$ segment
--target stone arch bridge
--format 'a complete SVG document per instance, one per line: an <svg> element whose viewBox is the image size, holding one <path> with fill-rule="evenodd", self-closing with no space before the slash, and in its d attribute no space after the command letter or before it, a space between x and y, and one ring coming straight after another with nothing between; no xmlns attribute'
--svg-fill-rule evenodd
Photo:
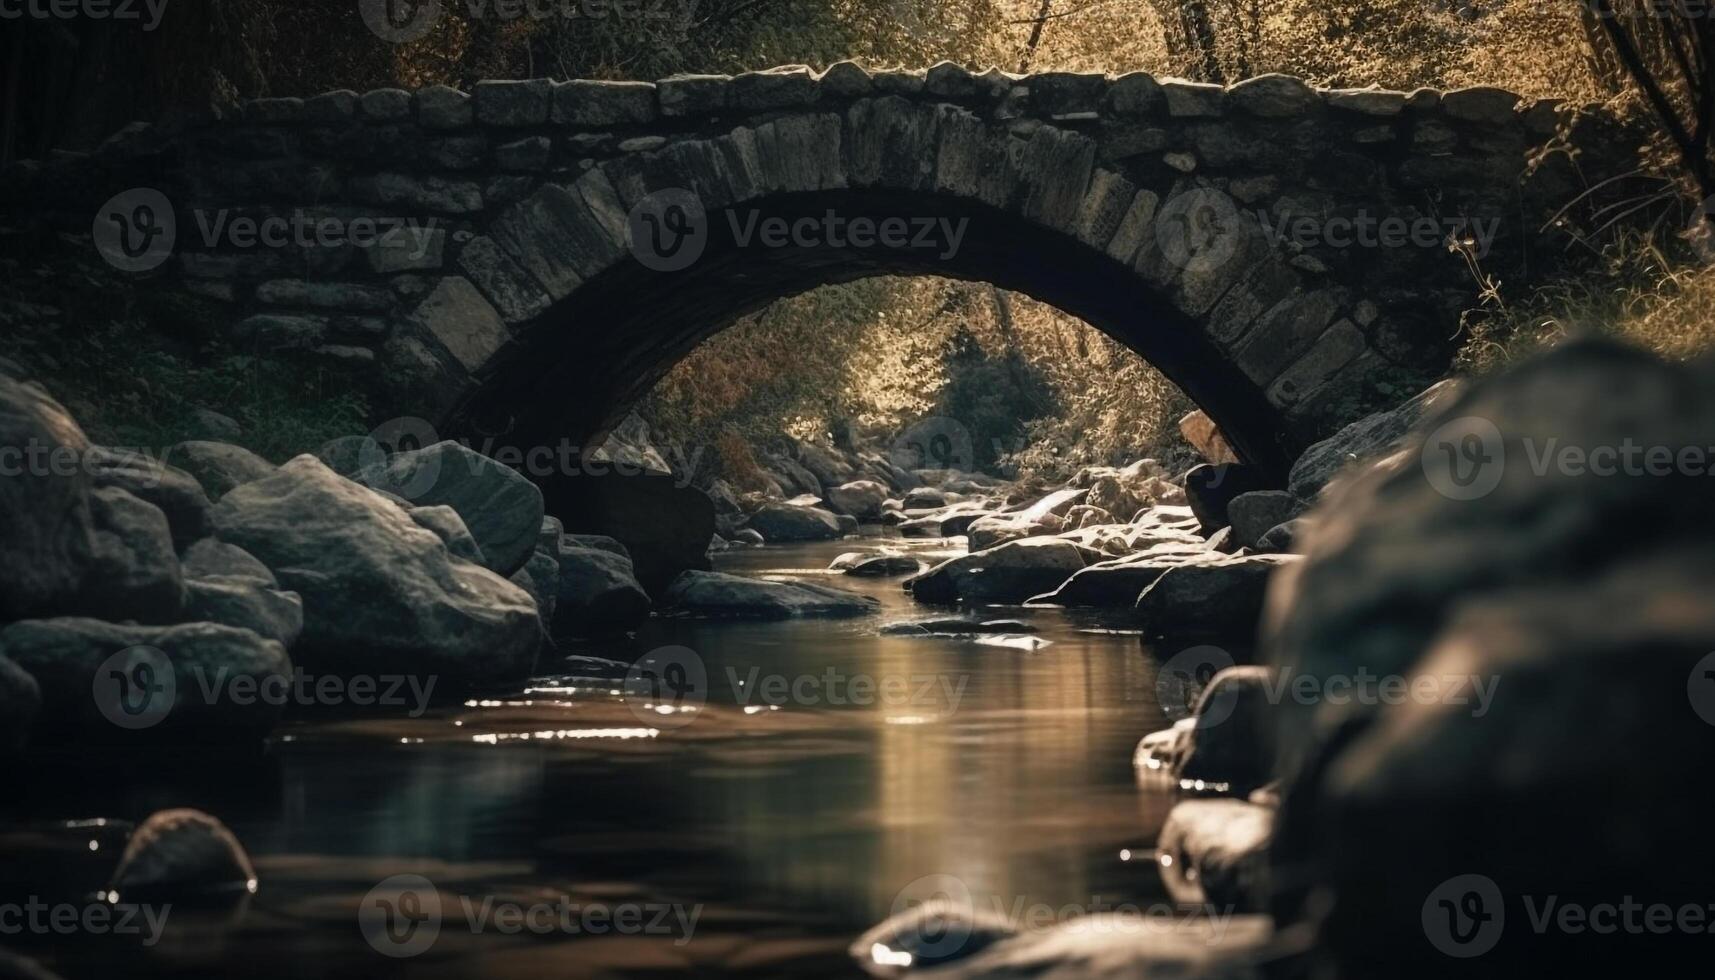
<svg viewBox="0 0 1715 980"><path fill-rule="evenodd" d="M1317 91L1288 76L1260 76L1228 88L1146 76L975 73L947 63L922 72L874 73L843 63L819 75L801 66L729 77L681 76L654 83L529 80L478 83L469 94L444 87L253 101L226 118L183 118L127 128L77 167L25 167L13 195L25 202L64 193L65 174L91 168L76 186L90 196L96 242L117 263L218 304L241 344L336 362L382 392L383 416L422 415L450 435L504 434L524 445L594 438L696 343L775 298L875 274L927 274L992 282L1054 304L1118 338L1162 370L1217 420L1245 458L1278 473L1311 438L1381 402L1396 400L1445 369L1479 272L1509 281L1553 267L1564 245L1541 225L1582 187L1569 154L1529 163L1567 114L1488 87L1451 92Z"/></svg>

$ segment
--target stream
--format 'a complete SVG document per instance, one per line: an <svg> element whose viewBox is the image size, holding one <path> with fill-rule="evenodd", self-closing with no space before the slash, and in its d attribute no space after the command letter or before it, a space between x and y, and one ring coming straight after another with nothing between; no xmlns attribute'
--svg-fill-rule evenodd
<svg viewBox="0 0 1715 980"><path fill-rule="evenodd" d="M1150 850L1172 794L1133 773L1132 752L1141 735L1168 726L1155 694L1156 653L1114 615L1014 608L980 611L1027 622L1036 633L993 640L878 635L880 623L948 613L916 605L894 579L857 579L824 571L837 554L880 543L874 530L866 539L732 551L715 557L717 571L818 582L879 597L878 617L761 623L651 619L634 639L584 645L525 688L432 708L414 719L395 712L320 710L291 717L264 748L201 746L118 752L41 750L0 807L0 888L69 902L100 890L130 822L166 807L197 806L226 821L258 868L258 892L235 906L172 909L157 943L122 936L5 937L66 977L462 977L857 976L845 949L859 932L930 894L951 894L1031 928L1092 911L1167 902ZM381 955L359 926L376 884L401 873L428 879L437 894L439 934L413 956ZM694 650L703 690L675 710L624 696L624 665L662 647ZM892 540L886 543L933 558L962 551L963 541Z"/></svg>

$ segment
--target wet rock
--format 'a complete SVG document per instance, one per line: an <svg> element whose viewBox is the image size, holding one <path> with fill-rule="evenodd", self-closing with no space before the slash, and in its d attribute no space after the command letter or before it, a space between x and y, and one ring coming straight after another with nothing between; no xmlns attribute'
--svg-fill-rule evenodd
<svg viewBox="0 0 1715 980"><path fill-rule="evenodd" d="M95 544L89 495L91 480L83 466L23 465L19 474L0 480L0 554L0 621L65 612L76 603ZM69 453L80 459L90 448L86 437L66 410L37 385L21 382L0 372L0 447L51 461L55 453Z"/></svg>
<svg viewBox="0 0 1715 980"><path fill-rule="evenodd" d="M41 728L77 737L101 740L132 734L108 716L126 710L140 728L179 733L219 730L245 735L265 735L278 722L283 706L234 694L239 686L289 683L293 665L282 645L249 631L205 622L165 627L114 624L81 617L22 621L0 629L0 653L36 678L42 697ZM115 654L143 647L133 663L108 663ZM170 684L154 674L170 668L173 676Z"/></svg>
<svg viewBox="0 0 1715 980"><path fill-rule="evenodd" d="M190 441L178 445L169 452L168 461L192 476L202 488L211 501L217 501L233 488L271 475L277 467L242 447L211 441Z"/></svg>
<svg viewBox="0 0 1715 980"><path fill-rule="evenodd" d="M1237 496L1228 504L1228 515L1235 542L1239 547L1256 548L1264 535L1270 530L1294 517L1306 506L1290 493L1283 491L1258 491Z"/></svg>
<svg viewBox="0 0 1715 980"><path fill-rule="evenodd" d="M781 619L800 617L844 618L871 614L879 608L879 602L871 597L813 584L772 582L713 572L686 572L673 582L662 602L663 610L676 615L712 618Z"/></svg>
<svg viewBox="0 0 1715 980"><path fill-rule="evenodd" d="M122 902L207 899L221 896L253 893L257 887L257 875L247 853L234 834L219 820L198 810L180 809L157 812L146 820L131 836L107 889Z"/></svg>
<svg viewBox="0 0 1715 980"><path fill-rule="evenodd" d="M1182 905L1211 906L1226 912L1249 914L1265 912L1268 892L1268 847L1274 827L1275 810L1242 800L1182 800L1170 810L1157 843L1158 867L1171 898Z"/></svg>
<svg viewBox="0 0 1715 980"><path fill-rule="evenodd" d="M33 677L10 659L0 655L0 758L14 754L24 745L41 704L40 689Z"/></svg>
<svg viewBox="0 0 1715 980"><path fill-rule="evenodd" d="M510 581L529 594L536 604L544 635L550 637L557 608L561 575L558 557L538 549L522 568L511 577Z"/></svg>
<svg viewBox="0 0 1715 980"><path fill-rule="evenodd" d="M937 487L929 486L921 486L908 491L901 500L906 511L939 509L945 507L955 501L950 500L948 492Z"/></svg>
<svg viewBox="0 0 1715 980"><path fill-rule="evenodd" d="M539 537L544 511L543 493L524 476L451 440L392 456L384 464L368 467L361 474L360 481L404 498L419 506L447 505L457 511L485 558L484 566L506 577L526 563Z"/></svg>
<svg viewBox="0 0 1715 980"><path fill-rule="evenodd" d="M924 570L924 563L919 559L911 555L897 554L895 555L879 555L866 558L844 569L845 574L855 577L888 577L902 575L914 575Z"/></svg>
<svg viewBox="0 0 1715 980"><path fill-rule="evenodd" d="M743 528L735 532L732 539L737 544L742 544L752 546L759 546L766 543L761 534L753 529Z"/></svg>
<svg viewBox="0 0 1715 980"><path fill-rule="evenodd" d="M1273 710L1278 706L1272 698L1273 673L1269 668L1257 666L1234 666L1217 672L1202 692L1193 713L1196 723L1187 730L1178 771L1182 789L1244 795L1273 779L1274 744L1273 737L1278 720Z"/></svg>
<svg viewBox="0 0 1715 980"><path fill-rule="evenodd" d="M771 544L808 541L835 540L844 534L834 514L820 508L773 502L750 516L750 527L760 533L765 541Z"/></svg>
<svg viewBox="0 0 1715 980"><path fill-rule="evenodd" d="M992 513L987 506L979 502L962 502L926 515L901 521L896 525L903 537L951 537L969 533L975 524Z"/></svg>
<svg viewBox="0 0 1715 980"><path fill-rule="evenodd" d="M1007 543L996 548L951 559L905 582L905 588L919 601L942 604L959 603L1022 603L1034 596L1055 590L1075 573L1085 567L1084 553L1074 544L1057 538L1037 537Z"/></svg>
<svg viewBox="0 0 1715 980"><path fill-rule="evenodd" d="M1350 424L1331 437L1308 448L1293 465L1289 478L1289 490L1299 499L1311 501L1343 470L1378 460L1392 451L1407 435L1423 416L1458 398L1463 383L1457 379L1450 379L1436 384L1395 409L1371 415Z"/></svg>
<svg viewBox="0 0 1715 980"><path fill-rule="evenodd" d="M189 473L140 453L128 452L93 446L86 460L97 488L116 487L157 507L166 518L175 548L182 548L209 535L211 528L208 513L211 502L202 487Z"/></svg>
<svg viewBox="0 0 1715 980"><path fill-rule="evenodd" d="M185 589L169 523L160 509L114 486L92 490L88 496L94 532L94 547L86 565L84 591L74 607L80 612L114 620L133 620L146 623L176 622L185 604Z"/></svg>
<svg viewBox="0 0 1715 980"><path fill-rule="evenodd" d="M993 620L983 621L961 618L933 618L884 624L880 630L881 635L956 637L994 635L1034 634L1038 632L1035 627L1018 620Z"/></svg>
<svg viewBox="0 0 1715 980"><path fill-rule="evenodd" d="M557 639L606 635L634 629L649 615L652 603L649 595L636 580L633 566L628 557L606 550L578 547L568 543L560 548L558 555L559 589L552 631Z"/></svg>
<svg viewBox="0 0 1715 980"><path fill-rule="evenodd" d="M860 530L860 524L856 518L846 514L836 514L835 517L842 537L858 534Z"/></svg>
<svg viewBox="0 0 1715 980"><path fill-rule="evenodd" d="M484 553L456 509L444 505L411 507L408 512L413 522L438 535L454 557L480 565L485 565Z"/></svg>
<svg viewBox="0 0 1715 980"><path fill-rule="evenodd" d="M1188 470L1183 482L1189 505L1200 524L1204 533L1209 534L1229 525L1227 509L1233 499L1243 494L1269 489L1260 471L1242 464L1203 464Z"/></svg>
<svg viewBox="0 0 1715 980"><path fill-rule="evenodd" d="M966 892L958 898L936 897L896 914L863 934L850 947L851 955L869 975L884 978L904 977L921 970L936 970L979 953L995 943L1018 934L1016 928L1002 916L977 909ZM955 890L964 883L953 880Z"/></svg>
<svg viewBox="0 0 1715 980"><path fill-rule="evenodd" d="M1139 595L1134 611L1137 621L1152 635L1216 635L1246 637L1254 635L1260 619L1269 578L1276 570L1296 560L1296 555L1256 555L1225 558L1221 561L1179 565L1165 573Z"/></svg>
<svg viewBox="0 0 1715 980"><path fill-rule="evenodd" d="M1030 604L1075 607L1130 608L1135 605L1140 594L1170 569L1186 564L1220 561L1221 555L1198 545L1172 543L1144 553L1092 564L1076 572L1055 590L1030 598Z"/></svg>
<svg viewBox="0 0 1715 980"><path fill-rule="evenodd" d="M879 520L883 509L883 503L887 497L887 488L875 481L859 480L839 485L827 491L828 502L839 512L850 515L860 520Z"/></svg>
<svg viewBox="0 0 1715 980"><path fill-rule="evenodd" d="M1190 729L1197 723L1195 717L1186 717L1175 723L1171 728L1151 733L1143 737L1134 751L1133 764L1140 773L1170 778L1177 786L1177 772L1182 760Z"/></svg>
<svg viewBox="0 0 1715 980"><path fill-rule="evenodd" d="M490 570L453 558L440 538L416 524L402 509L368 489L338 476L312 456L299 456L270 477L235 488L216 505L213 514L219 537L252 553L304 600L305 627L295 656L311 673L436 675L449 685L501 682L528 676L534 665L539 636L536 607L527 594Z"/></svg>
<svg viewBox="0 0 1715 980"><path fill-rule="evenodd" d="M242 579L186 578L187 598L184 615L192 621L213 623L249 630L264 638L276 641L289 650L295 645L303 629L303 606L301 598L295 592L283 591Z"/></svg>
<svg viewBox="0 0 1715 980"><path fill-rule="evenodd" d="M1715 503L1706 474L1678 463L1648 471L1646 447L1660 460L1704 459L1715 438L1715 368L1677 364L1611 342L1573 342L1473 385L1425 417L1397 454L1330 485L1302 542L1306 559L1271 594L1266 650L1271 663L1314 676L1397 676L1417 694L1405 698L1287 703L1280 732L1285 782L1273 856L1279 913L1288 924L1306 919L1315 895L1318 967L1343 975L1431 976L1440 951L1421 927L1426 903L1444 900L1456 911L1488 881L1505 890L1507 920L1480 957L1461 960L1464 975L1496 976L1623 973L1678 963L1706 945L1707 935L1622 933L1579 942L1561 932L1513 928L1514 896L1554 896L1562 907L1627 901L1676 908L1707 903L1715 856L1706 842L1712 793L1698 774L1715 767L1709 658L1715 641ZM1635 468L1600 476L1587 465L1532 465L1532 454L1637 445ZM1473 430L1471 419L1494 426L1487 441ZM1385 863L1369 857L1391 847Z"/></svg>

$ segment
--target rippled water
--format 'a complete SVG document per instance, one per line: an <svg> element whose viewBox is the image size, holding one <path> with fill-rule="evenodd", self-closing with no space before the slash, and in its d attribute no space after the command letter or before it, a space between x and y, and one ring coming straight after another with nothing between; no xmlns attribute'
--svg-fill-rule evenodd
<svg viewBox="0 0 1715 980"><path fill-rule="evenodd" d="M629 663L663 645L694 649L707 672L706 706L692 714L662 715L611 693L623 682L583 661L568 661L527 689L433 710L416 719L358 714L293 718L263 751L210 746L129 754L39 751L1 805L0 882L10 893L72 898L99 887L123 841L123 825L52 827L46 821L96 817L135 821L160 808L191 805L221 816L252 851L262 886L245 907L208 912L174 909L165 939L148 949L121 937L0 937L47 960L67 976L352 977L660 976L840 976L854 973L843 951L853 936L926 888L967 887L980 908L1036 914L1165 901L1149 852L1168 798L1137 780L1129 760L1139 736L1166 725L1155 692L1156 655L1118 622L1053 610L992 610L1030 623L1047 644L1034 649L961 640L878 636L881 622L942 612L912 604L895 579L861 580L820 572L854 541L732 552L717 559L722 571L823 582L880 597L883 612L860 620L771 623L651 621L634 641L592 644L573 653ZM359 928L358 911L371 887L400 872L432 880L446 905L438 940L419 957L394 959L374 953ZM520 904L638 905L640 917L663 916L661 935L471 932L458 896ZM698 912L690 937L669 917ZM909 542L912 550L948 549L948 542Z"/></svg>

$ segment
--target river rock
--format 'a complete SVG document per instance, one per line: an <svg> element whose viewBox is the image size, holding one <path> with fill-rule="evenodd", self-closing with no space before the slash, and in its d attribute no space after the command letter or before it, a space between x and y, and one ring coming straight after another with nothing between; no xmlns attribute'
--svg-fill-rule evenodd
<svg viewBox="0 0 1715 980"><path fill-rule="evenodd" d="M480 565L486 565L484 553L464 522L458 511L445 505L411 507L408 512L413 522L438 535L454 557Z"/></svg>
<svg viewBox="0 0 1715 980"><path fill-rule="evenodd" d="M75 606L80 612L114 620L133 620L146 623L176 622L185 604L185 589L169 523L160 509L116 486L92 490L88 498L94 526L94 548L87 565L84 593Z"/></svg>
<svg viewBox="0 0 1715 980"><path fill-rule="evenodd" d="M188 441L175 446L168 455L168 461L192 476L198 483L211 501L217 501L234 487L268 477L277 467L240 446L210 441Z"/></svg>
<svg viewBox="0 0 1715 980"><path fill-rule="evenodd" d="M1228 516L1234 540L1238 547L1255 548L1268 531L1294 517L1306 506L1290 493L1276 490L1247 493L1234 498L1228 505Z"/></svg>
<svg viewBox="0 0 1715 980"><path fill-rule="evenodd" d="M1708 937L1677 930L1577 936L1531 929L1518 895L1583 908L1621 901L1672 908L1707 905L1715 854L1706 844L1712 793L1698 774L1715 769L1710 656L1715 640L1715 502L1702 461L1715 441L1715 366L1671 364L1618 343L1573 342L1478 382L1426 416L1396 454L1329 485L1301 544L1307 557L1272 593L1265 651L1271 663L1315 676L1398 676L1429 696L1286 704L1279 767L1287 775L1274 847L1277 911L1284 923L1318 922L1313 968L1335 975L1445 976L1445 950L1483 949L1459 962L1464 976L1597 975L1673 969L1706 946ZM1635 468L1598 475L1589 463L1625 445L1638 446ZM1424 911L1497 913L1505 897L1505 927ZM1556 447L1571 447L1584 456L1545 456Z"/></svg>
<svg viewBox="0 0 1715 980"><path fill-rule="evenodd" d="M1084 552L1070 542L1051 537L1036 537L1008 543L992 549L947 560L924 573L906 581L905 587L918 601L941 604L960 602L975 604L988 603L1016 604L1057 588L1085 565Z"/></svg>
<svg viewBox="0 0 1715 980"><path fill-rule="evenodd" d="M536 603L544 636L551 637L554 619L557 610L559 586L561 577L558 557L539 550L533 553L529 561L509 579L515 585L527 592Z"/></svg>
<svg viewBox="0 0 1715 980"><path fill-rule="evenodd" d="M1332 436L1309 447L1292 466L1289 478L1289 489L1299 500L1314 500L1335 477L1348 468L1355 469L1388 455L1424 416L1457 399L1464 385L1460 379L1449 379L1438 383L1396 408L1367 416L1346 426Z"/></svg>
<svg viewBox="0 0 1715 980"><path fill-rule="evenodd" d="M749 528L742 528L734 532L731 540L736 544L751 546L759 546L766 543L761 534L753 529Z"/></svg>
<svg viewBox="0 0 1715 980"><path fill-rule="evenodd" d="M1260 538L1254 550L1264 553L1291 553L1295 550L1294 545L1305 525L1303 518L1295 518L1272 528Z"/></svg>
<svg viewBox="0 0 1715 980"><path fill-rule="evenodd" d="M605 535L589 534L563 534L553 553L558 554L561 547L570 547L604 551L622 558L629 562L631 558L630 552L624 544L616 539Z"/></svg>
<svg viewBox="0 0 1715 980"><path fill-rule="evenodd" d="M213 516L220 539L244 548L273 570L285 587L302 595L306 623L296 655L312 673L433 675L452 685L506 682L528 676L533 668L539 636L536 606L526 593L491 571L453 557L439 537L415 523L404 510L370 490L339 476L307 454L286 463L273 476L235 488L214 507Z"/></svg>
<svg viewBox="0 0 1715 980"><path fill-rule="evenodd" d="M303 630L303 607L301 598L294 592L284 591L242 580L207 579L187 578L185 616L194 621L215 623L249 630L264 638L276 641L289 650L295 645Z"/></svg>
<svg viewBox="0 0 1715 980"><path fill-rule="evenodd" d="M770 456L771 469L786 492L796 495L807 494L822 497L824 489L819 479L798 461L787 456L779 455Z"/></svg>
<svg viewBox="0 0 1715 980"><path fill-rule="evenodd" d="M237 685L290 682L293 665L283 645L247 630L209 623L193 623L167 627L120 625L81 617L21 621L0 629L0 652L34 677L40 687L43 709L41 727L80 738L92 737L98 740L131 734L104 716L102 709L123 710L118 700L134 693L117 678L100 676L103 668L124 669L107 663L115 654L137 647L151 648L162 663L171 665L173 676L171 688L157 687L151 696L132 699L143 708L139 718L158 713L158 720L145 726L162 732L191 733L216 730L254 736L266 734L278 721L284 706L238 696Z"/></svg>
<svg viewBox="0 0 1715 980"><path fill-rule="evenodd" d="M116 487L157 507L166 518L175 548L182 548L209 535L211 530L209 517L210 501L200 485L189 473L140 453L121 451L93 446L86 460L97 488Z"/></svg>
<svg viewBox="0 0 1715 980"><path fill-rule="evenodd" d="M485 557L484 566L504 577L512 574L528 560L539 536L544 513L543 492L518 472L450 440L388 457L385 463L368 467L361 473L360 482L405 498L418 506L446 505L456 510Z"/></svg>
<svg viewBox="0 0 1715 980"><path fill-rule="evenodd" d="M924 563L914 556L902 554L888 554L868 557L844 569L844 574L856 577L888 577L902 575L914 575L924 570Z"/></svg>
<svg viewBox="0 0 1715 980"><path fill-rule="evenodd" d="M772 544L809 541L836 540L844 534L834 514L820 508L783 503L771 503L750 516L750 527L760 533L766 542Z"/></svg>
<svg viewBox="0 0 1715 980"><path fill-rule="evenodd" d="M125 903L166 900L183 901L209 898L223 894L247 894L257 890L257 874L246 852L234 834L219 819L193 809L178 809L156 812L134 831L106 890Z"/></svg>
<svg viewBox="0 0 1715 980"><path fill-rule="evenodd" d="M1182 788L1243 795L1269 782L1273 777L1274 746L1273 737L1278 720L1273 710L1278 705L1271 699L1273 671L1262 666L1233 666L1217 672L1199 696L1193 715L1197 723L1188 730L1177 772Z"/></svg>
<svg viewBox="0 0 1715 980"><path fill-rule="evenodd" d="M538 553L545 553L551 556L556 555L565 532L563 523L557 518L552 516L544 516L539 532L535 549Z"/></svg>
<svg viewBox="0 0 1715 980"><path fill-rule="evenodd" d="M211 537L195 543L181 555L181 569L186 579L208 579L245 581L271 588L278 587L278 581L272 572L252 555L243 549Z"/></svg>
<svg viewBox="0 0 1715 980"><path fill-rule="evenodd" d="M888 489L875 481L861 480L838 485L827 491L828 502L837 510L860 520L874 521L880 519Z"/></svg>
<svg viewBox="0 0 1715 980"><path fill-rule="evenodd" d="M1142 459L1124 468L1100 475L1088 484L1089 492L1084 502L1114 515L1122 521L1129 521L1141 511L1158 504L1163 496L1172 497L1174 488L1163 478L1166 474L1154 459Z"/></svg>
<svg viewBox="0 0 1715 980"><path fill-rule="evenodd" d="M0 479L0 576L0 621L65 612L76 604L95 545L89 493L92 481L84 466L21 465L19 474ZM56 453L80 460L90 449L87 438L66 410L40 387L0 373L0 447L51 462Z"/></svg>
<svg viewBox="0 0 1715 980"><path fill-rule="evenodd" d="M1170 569L1186 564L1217 562L1222 556L1199 545L1172 542L1157 546L1144 553L1095 563L1077 571L1055 590L1030 598L1029 604L1073 607L1133 608L1141 593Z"/></svg>
<svg viewBox="0 0 1715 980"><path fill-rule="evenodd" d="M678 574L688 569L703 570L711 566L705 549L715 532L714 506L706 494L669 476L653 475L621 476L613 473L603 476L581 473L576 476L549 479L542 485L551 512L562 520L568 533L608 536L622 543L632 562L637 581L651 596L660 595Z"/></svg>
<svg viewBox="0 0 1715 980"><path fill-rule="evenodd" d="M921 637L925 636L948 637L1031 634L1038 632L1035 627L1017 620L979 620L943 617L884 624L879 631L881 635Z"/></svg>
<svg viewBox="0 0 1715 980"><path fill-rule="evenodd" d="M578 547L569 543L561 547L558 555L559 589L552 631L557 640L613 634L634 629L648 617L652 604L650 597L635 578L633 566L628 557L605 550Z"/></svg>
<svg viewBox="0 0 1715 980"><path fill-rule="evenodd" d="M846 618L871 614L879 608L879 601L871 597L808 583L765 581L720 573L694 571L685 573L672 583L662 603L664 611L681 616L772 620L799 617Z"/></svg>
<svg viewBox="0 0 1715 980"><path fill-rule="evenodd" d="M10 659L0 655L0 759L14 754L24 745L41 704L40 689L33 677Z"/></svg>
<svg viewBox="0 0 1715 980"><path fill-rule="evenodd" d="M1251 914L1267 912L1268 880L1268 847L1274 830L1275 810L1239 799L1183 800L1170 809L1157 842L1158 866L1170 897L1181 906L1208 906L1226 913Z"/></svg>
<svg viewBox="0 0 1715 980"><path fill-rule="evenodd" d="M949 500L949 492L934 486L921 486L908 491L902 499L903 508L907 511L941 509L955 501Z"/></svg>
<svg viewBox="0 0 1715 980"><path fill-rule="evenodd" d="M1189 505L1200 524L1203 534L1208 535L1229 525L1228 508L1232 500L1241 495L1267 488L1263 474L1254 468L1243 464L1202 464L1186 472L1183 482Z"/></svg>
<svg viewBox="0 0 1715 980"><path fill-rule="evenodd" d="M1298 558L1292 555L1233 556L1219 561L1182 564L1167 571L1139 595L1133 612L1137 620L1151 636L1194 635L1253 636L1261 617L1270 575Z"/></svg>

